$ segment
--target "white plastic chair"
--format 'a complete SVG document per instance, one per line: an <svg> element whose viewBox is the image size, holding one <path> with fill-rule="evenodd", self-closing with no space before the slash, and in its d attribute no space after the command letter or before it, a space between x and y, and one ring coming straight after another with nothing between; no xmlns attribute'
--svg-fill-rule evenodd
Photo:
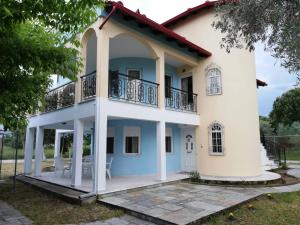
<svg viewBox="0 0 300 225"><path fill-rule="evenodd" d="M64 160L60 157L55 157L54 159L55 169L55 173L56 175L57 171L61 171L64 176L64 172L67 170L69 170L70 172L71 168L70 163L69 166L65 166L64 164Z"/></svg>
<svg viewBox="0 0 300 225"><path fill-rule="evenodd" d="M82 160L82 168L83 174L91 174L92 178L94 177L94 170L93 172L94 168L93 157L90 155L86 156L84 156Z"/></svg>
<svg viewBox="0 0 300 225"><path fill-rule="evenodd" d="M55 173L56 175L58 171L61 171L64 175L64 163L63 159L59 157L55 157L54 159L54 163L55 169L54 167Z"/></svg>
<svg viewBox="0 0 300 225"><path fill-rule="evenodd" d="M109 179L111 180L111 169L113 158L114 157L111 157L109 162L106 163L106 172Z"/></svg>

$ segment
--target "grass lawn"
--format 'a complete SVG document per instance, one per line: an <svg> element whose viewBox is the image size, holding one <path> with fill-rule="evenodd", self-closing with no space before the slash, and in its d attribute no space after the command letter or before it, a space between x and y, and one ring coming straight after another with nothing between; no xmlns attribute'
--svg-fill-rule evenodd
<svg viewBox="0 0 300 225"><path fill-rule="evenodd" d="M3 153L3 160L10 159L14 159L15 157L15 149L10 146L4 146ZM54 149L52 148L45 148L45 154L46 158L53 158L54 154ZM18 159L24 159L24 150L22 149L18 149Z"/></svg>
<svg viewBox="0 0 300 225"><path fill-rule="evenodd" d="M9 146L4 146L3 156L3 160L12 159L16 158L15 157L15 149ZM45 155L47 159L50 159L54 157L54 149L50 147L46 147L48 148L45 148ZM24 159L24 150L22 149L18 149L18 159ZM67 152L66 151L63 155L64 158L68 158L69 157L69 153ZM33 152L33 159L34 157L34 150ZM70 150L71 152L71 149Z"/></svg>
<svg viewBox="0 0 300 225"><path fill-rule="evenodd" d="M229 211L222 215L217 216L208 221L203 224L208 225L270 225L300 225L300 192L291 192L293 193L272 194L272 199L270 199L266 196L263 196L249 203L253 205L254 209L249 209L247 206L248 204L240 206L235 210ZM234 219L229 219L229 213L232 212L234 216Z"/></svg>
<svg viewBox="0 0 300 225"><path fill-rule="evenodd" d="M286 156L287 160L299 160L300 162L300 150L286 150Z"/></svg>
<svg viewBox="0 0 300 225"><path fill-rule="evenodd" d="M31 187L18 182L15 193L12 190L12 181L10 180L5 184L0 184L0 199L10 204L29 218L36 224L50 225L55 224L75 224L107 219L113 217L120 216L124 213L120 210L112 210L95 203L83 206L73 205L65 202L55 197L43 193ZM4 164L6 175L12 174L13 168L13 164ZM23 166L21 163L18 168L20 172ZM49 166L47 163L42 166Z"/></svg>

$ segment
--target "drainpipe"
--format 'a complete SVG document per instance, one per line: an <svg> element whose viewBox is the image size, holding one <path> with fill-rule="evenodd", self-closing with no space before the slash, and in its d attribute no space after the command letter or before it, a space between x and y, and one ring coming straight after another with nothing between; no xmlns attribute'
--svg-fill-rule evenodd
<svg viewBox="0 0 300 225"><path fill-rule="evenodd" d="M102 23L99 28L101 30L106 23L115 11L116 11L117 7L115 6L114 5L111 11L106 18Z"/></svg>

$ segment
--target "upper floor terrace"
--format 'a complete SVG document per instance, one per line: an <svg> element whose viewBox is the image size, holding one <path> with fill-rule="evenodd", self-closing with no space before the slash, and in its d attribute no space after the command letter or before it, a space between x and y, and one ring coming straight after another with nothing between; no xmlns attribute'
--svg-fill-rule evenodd
<svg viewBox="0 0 300 225"><path fill-rule="evenodd" d="M168 30L161 27L148 19L143 18L139 20L140 15L131 11L122 11L120 15L116 15L108 21L107 19L111 16L102 17L85 31L80 37L81 47L80 51L84 67L75 82L67 81L63 83L59 82L57 87L49 91L45 97L45 106L42 113L52 112L67 107L87 102L99 98L138 105L142 107L147 106L191 113L197 113L197 89L195 84L197 80L194 70L199 64L199 59L210 56L210 53L190 43L180 36L175 34Z"/></svg>

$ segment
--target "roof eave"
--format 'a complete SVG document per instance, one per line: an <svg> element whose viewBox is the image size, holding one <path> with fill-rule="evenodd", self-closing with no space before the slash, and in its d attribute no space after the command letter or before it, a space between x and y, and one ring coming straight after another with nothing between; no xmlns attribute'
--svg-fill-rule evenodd
<svg viewBox="0 0 300 225"><path fill-rule="evenodd" d="M196 52L198 56L203 57L208 57L212 55L212 53L191 42L187 40L183 37L178 34L155 22L145 16L138 13L130 10L123 6L123 4L118 2L107 2L105 9L110 14L111 11L114 10L114 14L118 13L125 14L133 18L139 22L139 23L143 23L148 26L152 28L155 31L164 35L165 36L167 41L172 40L177 42L179 46L180 46L191 52Z"/></svg>

